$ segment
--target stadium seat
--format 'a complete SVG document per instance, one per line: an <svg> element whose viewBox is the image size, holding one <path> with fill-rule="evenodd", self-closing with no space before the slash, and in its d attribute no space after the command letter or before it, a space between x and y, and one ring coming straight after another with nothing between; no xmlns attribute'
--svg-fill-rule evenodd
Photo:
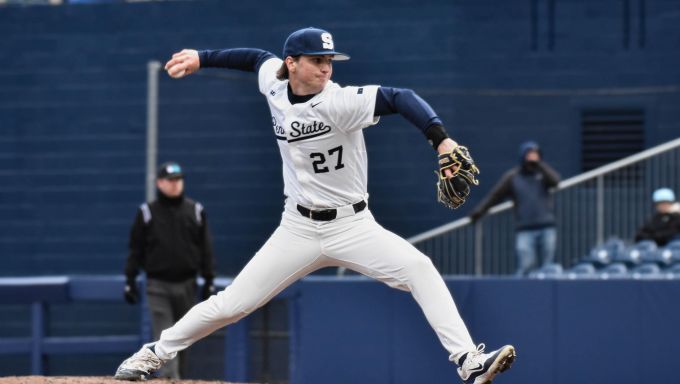
<svg viewBox="0 0 680 384"><path fill-rule="evenodd" d="M595 247L591 249L589 253L584 259L584 261L595 264L601 266L608 265L612 260L612 254L609 250L605 245L601 245Z"/></svg>
<svg viewBox="0 0 680 384"><path fill-rule="evenodd" d="M592 263L582 263L575 266L568 270L565 274L567 278L572 279L583 279L596 278L598 277L597 270Z"/></svg>
<svg viewBox="0 0 680 384"><path fill-rule="evenodd" d="M613 261L624 264L628 267L633 267L639 265L643 260L652 257L650 254L656 252L657 246L655 242L650 240L643 240L614 255Z"/></svg>
<svg viewBox="0 0 680 384"><path fill-rule="evenodd" d="M680 240L674 240L669 243L664 247L660 251L663 258L668 260L668 264L676 264L680 263Z"/></svg>
<svg viewBox="0 0 680 384"><path fill-rule="evenodd" d="M657 263L646 263L641 265L634 268L631 272L631 276L636 279L657 279L665 277L661 269Z"/></svg>
<svg viewBox="0 0 680 384"><path fill-rule="evenodd" d="M663 268L671 264L671 260L672 252L668 250L660 248L650 252L643 252L641 256L641 264L648 264L653 263Z"/></svg>
<svg viewBox="0 0 680 384"><path fill-rule="evenodd" d="M663 271L667 278L676 279L680 279L680 263L671 266Z"/></svg>
<svg viewBox="0 0 680 384"><path fill-rule="evenodd" d="M617 255L625 250L625 244L622 239L614 238L608 240L603 244L593 247L583 260L595 264L595 266L600 267L607 265L613 261L617 256Z"/></svg>
<svg viewBox="0 0 680 384"><path fill-rule="evenodd" d="M624 250L626 246L625 242L621 239L617 238L609 238L605 243L605 244L612 255L616 254Z"/></svg>
<svg viewBox="0 0 680 384"><path fill-rule="evenodd" d="M532 271L529 275L529 277L534 278L540 279L553 278L558 278L562 276L563 272L563 267L559 264L553 263L540 267L539 269Z"/></svg>
<svg viewBox="0 0 680 384"><path fill-rule="evenodd" d="M630 277L628 271L628 267L622 262L616 262L605 267L598 272L599 277L603 279L618 278L626 278Z"/></svg>

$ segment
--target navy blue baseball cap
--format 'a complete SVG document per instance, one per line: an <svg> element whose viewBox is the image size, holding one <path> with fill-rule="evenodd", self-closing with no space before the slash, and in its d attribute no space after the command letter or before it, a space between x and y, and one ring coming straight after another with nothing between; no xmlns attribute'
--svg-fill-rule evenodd
<svg viewBox="0 0 680 384"><path fill-rule="evenodd" d="M302 55L334 55L333 60L349 60L350 56L344 53L335 51L332 35L327 31L313 27L309 27L295 31L289 35L284 44L283 53L283 59L289 56L296 57Z"/></svg>
<svg viewBox="0 0 680 384"><path fill-rule="evenodd" d="M176 179L183 178L184 174L183 175L182 169L178 163L174 162L166 162L159 167L157 174L157 179Z"/></svg>

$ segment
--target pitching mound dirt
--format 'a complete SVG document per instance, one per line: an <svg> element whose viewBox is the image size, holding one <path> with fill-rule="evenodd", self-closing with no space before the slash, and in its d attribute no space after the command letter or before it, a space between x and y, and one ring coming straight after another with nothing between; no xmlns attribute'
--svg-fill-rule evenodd
<svg viewBox="0 0 680 384"><path fill-rule="evenodd" d="M127 383L124 381L115 380L111 377L101 377L71 376L65 377L25 376L20 377L0 377L0 384L122 384ZM221 381L184 380L156 379L148 381L153 384L234 384Z"/></svg>

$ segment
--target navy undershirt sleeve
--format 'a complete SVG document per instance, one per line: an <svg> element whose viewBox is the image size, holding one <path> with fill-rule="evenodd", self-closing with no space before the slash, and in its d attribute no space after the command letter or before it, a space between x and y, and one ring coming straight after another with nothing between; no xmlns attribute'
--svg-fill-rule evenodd
<svg viewBox="0 0 680 384"><path fill-rule="evenodd" d="M425 134L432 125L438 125L443 126L443 123L429 104L410 89L404 89L388 87L380 87L377 91L374 115L380 116L398 113L421 130Z"/></svg>
<svg viewBox="0 0 680 384"><path fill-rule="evenodd" d="M214 67L235 69L252 72L258 72L261 65L267 60L277 56L267 51L254 48L233 48L235 49L212 50L203 50L198 52L201 68Z"/></svg>

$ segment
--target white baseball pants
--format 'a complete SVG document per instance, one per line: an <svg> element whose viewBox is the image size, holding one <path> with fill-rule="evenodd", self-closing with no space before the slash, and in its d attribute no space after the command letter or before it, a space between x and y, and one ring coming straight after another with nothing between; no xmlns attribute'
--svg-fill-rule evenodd
<svg viewBox="0 0 680 384"><path fill-rule="evenodd" d="M449 352L451 361L456 361L461 354L475 349L472 339L443 280L430 259L405 240L380 226L375 220L368 209L329 221L315 221L302 216L289 200L283 213L281 223L272 235L227 288L207 300L196 305L172 327L163 331L155 347L156 354L163 360L172 359L177 353L218 329L235 322L258 309L295 281L318 269L331 266L344 267L381 281L391 287L411 292L443 346Z"/></svg>

